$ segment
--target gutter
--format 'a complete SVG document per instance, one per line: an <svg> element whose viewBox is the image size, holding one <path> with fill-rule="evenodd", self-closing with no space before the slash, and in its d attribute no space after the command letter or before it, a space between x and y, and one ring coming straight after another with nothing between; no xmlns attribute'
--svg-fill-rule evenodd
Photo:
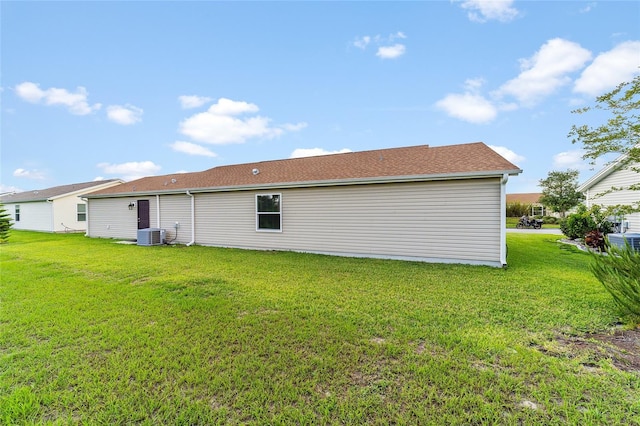
<svg viewBox="0 0 640 426"><path fill-rule="evenodd" d="M194 244L195 242L195 197L188 189L185 194L191 197L191 241L186 244L186 246L190 246Z"/></svg>

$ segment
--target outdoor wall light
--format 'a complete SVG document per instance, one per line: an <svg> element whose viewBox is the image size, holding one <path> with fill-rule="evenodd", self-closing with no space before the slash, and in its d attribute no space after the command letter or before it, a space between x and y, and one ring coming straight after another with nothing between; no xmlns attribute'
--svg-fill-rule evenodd
<svg viewBox="0 0 640 426"><path fill-rule="evenodd" d="M130 210L133 210L134 206L135 208L135 203L131 202L130 202L128 206L129 211Z"/></svg>

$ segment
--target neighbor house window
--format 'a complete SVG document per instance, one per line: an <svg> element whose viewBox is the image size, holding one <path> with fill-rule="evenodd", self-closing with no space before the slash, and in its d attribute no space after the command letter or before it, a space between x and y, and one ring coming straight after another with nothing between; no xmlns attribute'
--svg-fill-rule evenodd
<svg viewBox="0 0 640 426"><path fill-rule="evenodd" d="M82 222L86 221L86 204L77 204L77 220L78 222Z"/></svg>
<svg viewBox="0 0 640 426"><path fill-rule="evenodd" d="M256 197L256 229L259 231L281 231L282 222L281 199L281 194L258 194Z"/></svg>
<svg viewBox="0 0 640 426"><path fill-rule="evenodd" d="M544 207L540 205L533 205L532 208L532 215L535 216L543 216L544 214Z"/></svg>
<svg viewBox="0 0 640 426"><path fill-rule="evenodd" d="M16 222L20 221L20 205L15 205L15 220Z"/></svg>

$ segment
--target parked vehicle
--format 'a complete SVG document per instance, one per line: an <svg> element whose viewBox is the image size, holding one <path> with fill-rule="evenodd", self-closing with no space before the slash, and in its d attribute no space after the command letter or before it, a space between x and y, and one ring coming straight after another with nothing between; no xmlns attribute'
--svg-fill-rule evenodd
<svg viewBox="0 0 640 426"><path fill-rule="evenodd" d="M521 217L517 225L516 224L516 228L521 229L527 229L531 228L536 229L541 229L544 222L543 220L539 219L531 219L526 215Z"/></svg>

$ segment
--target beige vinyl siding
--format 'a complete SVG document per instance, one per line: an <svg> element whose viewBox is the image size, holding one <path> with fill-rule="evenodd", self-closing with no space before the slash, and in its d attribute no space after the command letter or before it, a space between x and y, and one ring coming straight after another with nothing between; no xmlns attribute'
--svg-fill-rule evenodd
<svg viewBox="0 0 640 426"><path fill-rule="evenodd" d="M448 261L453 260L492 263L499 263L500 243L500 180L496 178L397 184L362 185L218 193L196 194L196 243L206 245L303 251L337 254L426 259ZM260 232L255 230L255 196L255 194L282 193L282 232Z"/></svg>
<svg viewBox="0 0 640 426"><path fill-rule="evenodd" d="M53 199L54 229L55 232L76 231L86 231L87 221L82 222L77 220L77 204L82 204L85 202L75 195L72 195L64 197Z"/></svg>
<svg viewBox="0 0 640 426"><path fill-rule="evenodd" d="M38 231L53 232L53 219L52 214L53 206L51 203L44 201L40 201L36 202L23 202L5 205L5 210L10 214L12 219L15 220L15 206L20 205L20 221L14 222L12 228L18 230L31 230Z"/></svg>
<svg viewBox="0 0 640 426"><path fill-rule="evenodd" d="M624 188L633 184L637 184L640 178L640 174L630 170L626 169L613 172L591 187L587 193L587 206L597 205L609 206L618 205L628 205L638 201L640 198L640 191L623 190L619 191L614 191L605 195L597 196L614 187L620 187ZM629 222L629 227L628 232L640 232L640 213L628 215L624 218Z"/></svg>
<svg viewBox="0 0 640 426"><path fill-rule="evenodd" d="M88 200L88 230L87 234L91 237L129 239L133 240L137 239L137 207L132 210L127 209L130 202L137 203L139 199L145 199L149 200L150 208L150 222L152 227L156 227L157 223L156 197L125 197L123 198L93 199Z"/></svg>
<svg viewBox="0 0 640 426"><path fill-rule="evenodd" d="M164 195L159 197L160 209L160 224L158 227L166 230L165 238L168 242L185 244L191 241L191 230L192 226L191 219L191 197L185 194L180 195ZM152 209L155 209L156 198L151 200ZM175 225L176 222L180 223L177 232L177 240ZM151 222L155 223L157 217L151 216Z"/></svg>

